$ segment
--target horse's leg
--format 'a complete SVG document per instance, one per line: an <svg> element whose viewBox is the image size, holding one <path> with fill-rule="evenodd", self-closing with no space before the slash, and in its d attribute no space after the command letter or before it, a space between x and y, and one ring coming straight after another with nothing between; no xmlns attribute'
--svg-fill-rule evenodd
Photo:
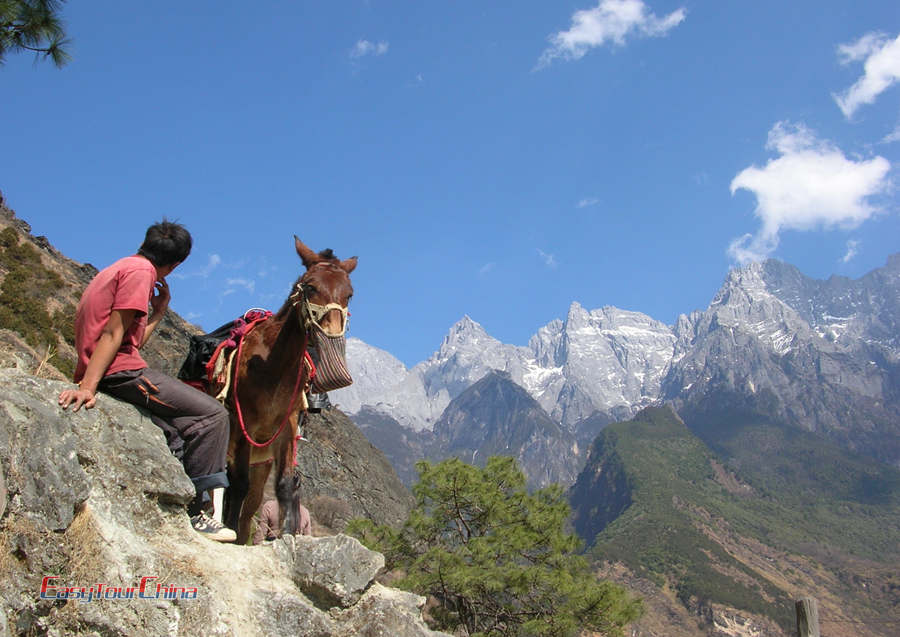
<svg viewBox="0 0 900 637"><path fill-rule="evenodd" d="M300 485L299 475L294 473L294 459L293 454L295 450L292 440L286 440L283 448L279 454L276 467L276 494L283 520L281 528L283 534L298 535L300 526L299 513L300 496L299 489Z"/></svg>
<svg viewBox="0 0 900 637"><path fill-rule="evenodd" d="M238 445L234 452L234 457L227 467L227 475L229 482L229 486L226 491L225 522L228 527L237 531L242 504L247 494L250 484L249 472L250 450L248 445Z"/></svg>
<svg viewBox="0 0 900 637"><path fill-rule="evenodd" d="M237 530L237 537L236 544L245 545L250 537L250 527L253 516L261 505L265 487L272 463L265 461L249 466L249 487L241 507Z"/></svg>

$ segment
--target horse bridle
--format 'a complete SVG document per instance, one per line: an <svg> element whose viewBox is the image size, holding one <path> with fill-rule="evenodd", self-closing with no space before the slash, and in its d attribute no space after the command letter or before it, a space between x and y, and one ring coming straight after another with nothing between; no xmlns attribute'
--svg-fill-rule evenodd
<svg viewBox="0 0 900 637"><path fill-rule="evenodd" d="M310 287L301 279L296 285L289 299L294 307L299 307L299 320L303 329L307 330L314 325L325 335L335 338L344 336L348 325L349 312L347 307L332 302L325 305L321 305L310 302L309 297ZM341 331L337 334L331 334L322 327L320 321L332 310L339 310L342 316Z"/></svg>

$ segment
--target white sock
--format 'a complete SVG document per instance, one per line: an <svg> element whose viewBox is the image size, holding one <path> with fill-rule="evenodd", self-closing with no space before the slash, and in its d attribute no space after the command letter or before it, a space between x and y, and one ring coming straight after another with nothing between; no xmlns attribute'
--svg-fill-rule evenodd
<svg viewBox="0 0 900 637"><path fill-rule="evenodd" d="M224 488L220 487L212 490L213 513L212 517L220 523L222 523L223 515Z"/></svg>

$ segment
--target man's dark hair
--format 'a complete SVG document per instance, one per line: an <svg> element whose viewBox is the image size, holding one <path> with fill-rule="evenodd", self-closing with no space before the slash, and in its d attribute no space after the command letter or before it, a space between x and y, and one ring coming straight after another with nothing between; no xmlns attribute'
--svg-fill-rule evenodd
<svg viewBox="0 0 900 637"><path fill-rule="evenodd" d="M184 261L190 253L192 246L192 239L190 234L182 225L165 220L148 227L143 243L137 253L149 260L156 266L161 267L172 265Z"/></svg>

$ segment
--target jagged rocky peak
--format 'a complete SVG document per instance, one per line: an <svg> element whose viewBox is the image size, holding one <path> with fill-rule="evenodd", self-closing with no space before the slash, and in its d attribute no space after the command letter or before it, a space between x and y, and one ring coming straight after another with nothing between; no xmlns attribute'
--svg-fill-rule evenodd
<svg viewBox="0 0 900 637"><path fill-rule="evenodd" d="M468 346L486 340L496 343L496 340L489 336L482 326L465 314L460 320L451 327L448 333L444 338L440 349L442 352L448 349L461 346Z"/></svg>
<svg viewBox="0 0 900 637"><path fill-rule="evenodd" d="M744 267L732 270L706 311L701 314L697 327L700 333L712 331L721 328L739 331L759 339L778 355L784 355L796 345L795 337L800 336L804 341L812 335L809 325L796 310L773 293L765 277L766 265L761 263L752 263Z"/></svg>
<svg viewBox="0 0 900 637"><path fill-rule="evenodd" d="M729 271L721 287L711 302L710 307L729 304L742 303L750 299L768 296L768 291L763 276L763 263L754 262L745 266L733 269Z"/></svg>
<svg viewBox="0 0 900 637"><path fill-rule="evenodd" d="M562 339L565 323L559 319L555 319L538 330L536 334L531 337L528 344L529 349L533 352L537 366L548 368L555 367L561 365L564 352Z"/></svg>
<svg viewBox="0 0 900 637"><path fill-rule="evenodd" d="M772 293L794 309L819 336L844 348L855 348L861 341L884 349L889 358L898 354L898 326L897 317L900 312L900 255L891 255L883 268L877 269L856 280L834 275L824 281L813 279L802 274L793 266L772 259L765 263L764 278Z"/></svg>
<svg viewBox="0 0 900 637"><path fill-rule="evenodd" d="M588 312L580 304L572 303L565 327L565 374L570 384L576 385L591 399L594 410L608 410L623 406L630 409L645 405L658 395L660 380L672 357L676 338L670 327L642 313L608 306ZM587 417L591 413L580 413L578 417Z"/></svg>
<svg viewBox="0 0 900 637"><path fill-rule="evenodd" d="M632 329L647 329L654 332L671 333L671 328L659 321L641 312L622 309L614 306L606 306L593 310L587 310L579 302L574 302L570 305L564 327L564 331L571 336L582 330L598 331L607 336L627 336Z"/></svg>
<svg viewBox="0 0 900 637"><path fill-rule="evenodd" d="M432 375L431 370L439 368L445 371L449 362L462 369L464 374L471 382L475 382L489 369L499 369L509 371L506 361L512 358L517 358L515 346L506 345L489 335L481 325L466 315L452 326L444 338L440 347L427 361L416 366L424 372L426 378ZM472 369L478 370L473 378Z"/></svg>
<svg viewBox="0 0 900 637"><path fill-rule="evenodd" d="M566 324L567 329L579 328L582 325L587 324L590 320L590 314L578 301L573 301L570 305L567 313Z"/></svg>
<svg viewBox="0 0 900 637"><path fill-rule="evenodd" d="M523 376L528 352L523 348L504 344L489 335L481 325L466 315L451 328L438 351L426 361L415 366L412 371L422 378L426 393L432 397L444 392L449 399L440 406L442 410L450 399L456 396L491 370L501 370L511 373L518 383Z"/></svg>

